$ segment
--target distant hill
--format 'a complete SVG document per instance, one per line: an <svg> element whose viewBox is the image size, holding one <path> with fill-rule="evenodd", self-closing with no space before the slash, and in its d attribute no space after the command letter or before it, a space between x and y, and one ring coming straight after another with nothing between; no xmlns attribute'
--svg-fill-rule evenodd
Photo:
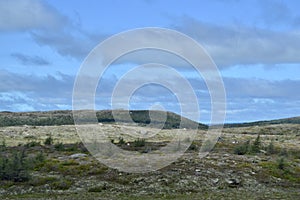
<svg viewBox="0 0 300 200"><path fill-rule="evenodd" d="M69 125L74 124L73 116L72 111L68 110L60 110L58 111L51 111L29 112L7 112L9 111L0 112L0 126L11 126L30 125L34 126ZM179 128L181 121L184 125L181 128L188 128L198 126L199 129L207 129L208 126L191 120L171 112L157 111L151 111L151 115L154 116L153 121L151 122L148 110L131 110L130 114L133 121L141 126L144 126L150 123L154 126L160 124L164 119L165 114L167 114L167 118L163 128L168 129L175 128ZM114 123L115 121L111 110L103 110L101 111L97 111L96 114L99 123ZM129 123L131 122L126 120L125 114L129 112L121 109L116 111L117 115L117 122L125 123Z"/></svg>
<svg viewBox="0 0 300 200"><path fill-rule="evenodd" d="M0 112L0 127L9 126L31 125L33 126L70 125L74 124L73 116L72 111L68 110L59 110L55 111L48 111L26 112L12 112L6 111ZM207 129L208 126L188 119L177 114L171 112L159 111L151 111L151 113L154 117L152 123L149 116L149 110L131 110L130 114L133 121L141 126L144 126L150 123L155 126L161 123L164 119L165 114L167 114L167 119L165 123L163 128L167 129L178 128L180 127L180 122L182 121L184 125L182 128L188 128L198 126L199 129ZM254 122L238 123L225 124L224 128L257 126L277 124L300 124L300 117L291 117L293 118L288 118L272 120L258 121ZM114 123L115 121L111 110L103 110L95 112L99 123ZM117 110L117 122L126 123L130 123L130 121L126 121L125 115L129 111L121 110Z"/></svg>
<svg viewBox="0 0 300 200"><path fill-rule="evenodd" d="M240 123L225 124L224 126L225 128L240 127L258 126L266 125L281 124L300 124L300 117L291 117L293 118L288 118L272 120L268 120L252 122Z"/></svg>

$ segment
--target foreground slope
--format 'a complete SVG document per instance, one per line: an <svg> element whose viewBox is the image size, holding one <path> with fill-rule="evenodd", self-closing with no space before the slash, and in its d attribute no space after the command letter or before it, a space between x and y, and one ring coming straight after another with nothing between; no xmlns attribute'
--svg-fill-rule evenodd
<svg viewBox="0 0 300 200"><path fill-rule="evenodd" d="M223 129L223 133L213 150L204 158L199 158L199 153L206 130L198 130L198 135L183 156L168 166L156 171L142 174L126 173L107 167L92 156L81 142L74 125L27 126L6 126L0 127L0 199L127 199L219 199L298 199L300 195L300 124L292 124L284 123L254 126L227 128ZM182 132L189 133L190 129L162 129L153 137L143 138L143 133L152 132L157 132L158 128L149 126L148 123L136 124L104 122L98 125L101 130L112 138L110 143L126 151L135 151L143 156L168 144L175 132ZM142 115L148 112L140 112L134 117L144 123L148 117ZM17 117L25 121L29 119L29 113L18 113ZM110 119L111 113L104 110L101 115L104 119ZM32 118L48 118L50 113L39 113L39 117ZM58 115L69 116L63 111L56 111ZM131 133L141 134L139 138L131 137ZM4 113L8 115L15 115L12 113ZM182 143L178 142L178 149Z"/></svg>

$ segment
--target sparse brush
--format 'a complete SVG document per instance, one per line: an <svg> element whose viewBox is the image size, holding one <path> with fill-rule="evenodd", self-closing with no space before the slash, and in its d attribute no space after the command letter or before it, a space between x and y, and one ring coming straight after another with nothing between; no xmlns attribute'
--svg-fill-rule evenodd
<svg viewBox="0 0 300 200"><path fill-rule="evenodd" d="M3 139L0 145L0 151L4 151L6 148L6 143L5 139Z"/></svg>
<svg viewBox="0 0 300 200"><path fill-rule="evenodd" d="M27 147L31 147L40 146L41 145L40 142L35 141L31 141L27 143L23 146Z"/></svg>
<svg viewBox="0 0 300 200"><path fill-rule="evenodd" d="M212 141L210 140L206 140L202 145L200 150L203 152L206 152L211 151L214 145Z"/></svg>
<svg viewBox="0 0 300 200"><path fill-rule="evenodd" d="M281 157L277 162L277 168L281 170L284 170L286 165L285 161L283 157Z"/></svg>
<svg viewBox="0 0 300 200"><path fill-rule="evenodd" d="M59 142L60 143L55 144L54 147L57 151L64 151L65 149L63 143Z"/></svg>
<svg viewBox="0 0 300 200"><path fill-rule="evenodd" d="M271 141L267 147L266 149L267 153L267 154L271 155L276 153L276 152L273 142Z"/></svg>
<svg viewBox="0 0 300 200"><path fill-rule="evenodd" d="M45 139L44 144L47 145L52 145L53 143L53 139L51 135Z"/></svg>

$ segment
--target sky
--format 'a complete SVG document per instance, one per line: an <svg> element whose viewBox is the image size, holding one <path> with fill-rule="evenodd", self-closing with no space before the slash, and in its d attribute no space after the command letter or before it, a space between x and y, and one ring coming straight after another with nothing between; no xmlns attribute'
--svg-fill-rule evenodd
<svg viewBox="0 0 300 200"><path fill-rule="evenodd" d="M223 79L226 95L226 122L230 123L273 119L300 116L300 1L259 0L248 1L230 0L193 1L149 0L90 0L86 1L78 0L0 0L0 111L30 111L72 109L72 97L74 82L80 67L91 50L104 40L118 33L138 28L151 27L167 28L178 31L190 37L201 45L217 66ZM155 57L155 53L147 51L131 55L122 61L113 63L102 77L97 88L95 101L97 109L111 109L110 95L118 80L131 69L137 65L151 60L151 56ZM166 88L158 85L147 85L138 89L131 98L129 104L129 109L148 109L157 104L162 106L165 110L180 113L180 104L172 92ZM172 59L167 55L160 53L160 59L156 59L174 67L188 80L194 89L198 99L201 117L199 121L209 123L211 115L211 102L210 95L204 80L190 67L183 66L182 62L173 63L176 58ZM172 77L158 77L162 73L154 69L153 73L160 79L176 82ZM146 74L141 78L146 78L150 74Z"/></svg>

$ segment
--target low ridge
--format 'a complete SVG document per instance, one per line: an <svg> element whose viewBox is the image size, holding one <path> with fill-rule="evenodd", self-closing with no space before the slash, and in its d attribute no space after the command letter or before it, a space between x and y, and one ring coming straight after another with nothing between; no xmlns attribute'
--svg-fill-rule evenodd
<svg viewBox="0 0 300 200"><path fill-rule="evenodd" d="M73 116L72 111L68 110L59 110L55 111L48 111L26 112L7 112L9 111L0 112L0 126L16 126L25 125L40 126L63 125L69 125L74 124ZM130 110L129 112L132 120L140 126L144 126L150 124L155 127L157 124L157 126L165 121L163 127L164 129L183 128L188 128L197 127L197 125L199 129L207 129L208 126L191 120L174 113L170 112L160 111L151 111L152 120L151 122L150 115L150 110ZM123 110L113 110L117 114L115 117L117 116L116 121L113 115L111 110L103 110L95 112L99 123L114 123L115 121L123 123L133 123L130 121L125 116L129 111Z"/></svg>

